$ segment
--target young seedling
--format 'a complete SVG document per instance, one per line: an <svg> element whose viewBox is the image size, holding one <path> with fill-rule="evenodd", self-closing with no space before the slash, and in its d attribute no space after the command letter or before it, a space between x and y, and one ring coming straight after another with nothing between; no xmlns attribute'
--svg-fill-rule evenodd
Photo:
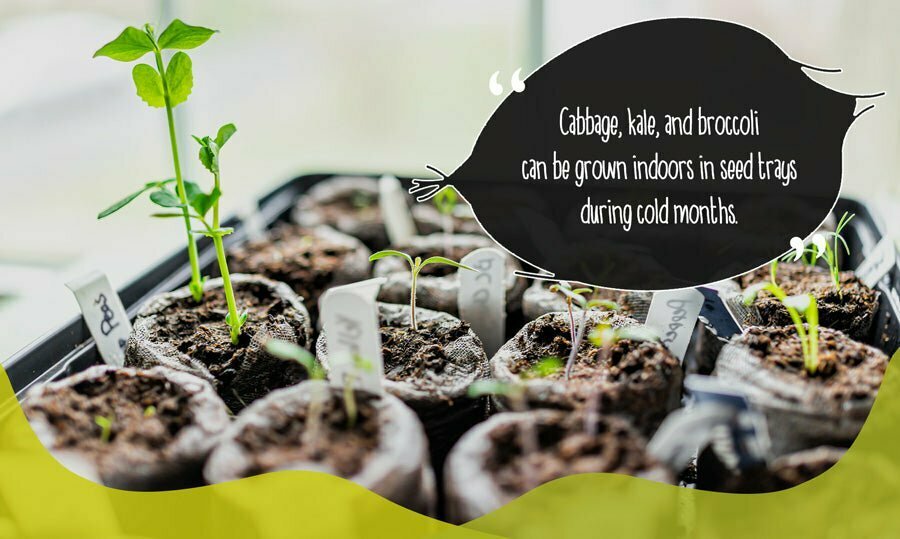
<svg viewBox="0 0 900 539"><path fill-rule="evenodd" d="M416 304L416 295L417 279L419 274L423 268L431 264L440 264L449 265L461 269L478 272L475 269L444 257L438 256L429 257L423 261L419 256L414 259L407 254L396 250L385 250L374 253L369 257L369 261L373 262L379 259L392 256L402 258L406 260L410 266L411 272L410 302L411 314L411 328L418 331L415 308Z"/></svg>
<svg viewBox="0 0 900 539"><path fill-rule="evenodd" d="M563 367L560 359L554 356L549 356L542 359L528 370L521 374L519 380L508 382L493 380L479 380L470 385L467 393L470 398L477 398L488 395L503 396L509 401L510 407L514 412L528 412L526 392L526 387L522 380L527 379L543 378L559 371ZM525 460L529 455L537 454L540 448L538 432L531 418L524 417L519 430L520 445L522 449L522 456ZM532 469L528 466L524 466L526 488L530 489L538 485Z"/></svg>
<svg viewBox="0 0 900 539"><path fill-rule="evenodd" d="M128 26L118 37L95 52L94 57L103 56L122 62L134 62L149 53L154 55L156 67L141 63L133 67L132 76L139 97L151 107L166 109L170 143L175 179L147 183L141 188L99 213L99 220L117 211L147 191L153 191L150 196L152 202L162 206L181 208L187 239L188 253L191 269L190 289L195 300L200 302L203 292L203 278L200 273L196 243L194 238L185 187L181 172L173 113L173 109L188 98L193 86L192 62L189 56L182 51L195 48L205 43L216 31L204 27L188 25L175 18L158 37L151 25L145 24L142 30ZM162 50L178 50L165 65L162 55ZM177 189L174 194L165 186L174 181Z"/></svg>
<svg viewBox="0 0 900 539"><path fill-rule="evenodd" d="M642 342L660 342L660 336L647 326L627 326L614 328L607 324L600 324L593 329L588 337L590 342L601 350L598 353L601 359L607 358L613 345L622 340L628 340ZM587 434L592 437L596 435L600 411L600 392L598 387L589 396L585 406L584 429Z"/></svg>
<svg viewBox="0 0 900 539"><path fill-rule="evenodd" d="M100 441L105 444L109 443L111 439L112 429L112 425L115 419L115 415L111 414L108 416L95 416L94 419L95 424L99 426L101 430Z"/></svg>
<svg viewBox="0 0 900 539"><path fill-rule="evenodd" d="M805 368L811 374L815 374L819 364L818 355L818 314L816 298L811 294L788 296L777 283L777 261L771 264L769 281L755 284L747 288L743 295L743 303L748 306L754 302L759 292L764 290L772 294L782 303L789 314L801 342L801 347ZM806 327L803 322L804 317L806 321Z"/></svg>
<svg viewBox="0 0 900 539"><path fill-rule="evenodd" d="M454 211L458 200L458 195L456 191L452 186L448 186L439 191L433 200L433 203L441 215L442 229L443 227L445 255L451 256L451 239L453 232L454 221L453 220Z"/></svg>
<svg viewBox="0 0 900 539"><path fill-rule="evenodd" d="M840 249L842 245L846 255L850 254L849 247L841 232L856 215L845 211L833 232L818 233L814 234L810 245L805 247L799 242L794 251L783 256L781 261L796 261L801 260L808 265L815 265L818 259L822 258L828 266L834 288L842 298L842 292L840 284ZM827 238L833 239L833 245L828 242Z"/></svg>
<svg viewBox="0 0 900 539"><path fill-rule="evenodd" d="M593 290L589 288L572 289L568 283L561 282L557 285L553 285L551 289L566 296L569 309L570 323L571 350L565 368L565 380L569 379L576 360L578 351L583 340L589 311L593 309L602 309L610 311L620 310L620 306L616 302L609 300L595 299L587 300L583 294ZM573 331L574 323L573 305L578 307L582 311L577 331Z"/></svg>
<svg viewBox="0 0 900 539"><path fill-rule="evenodd" d="M304 367L310 380L324 380L325 376L324 371L311 353L298 345L283 340L271 339L266 344L266 351L276 357L290 361L295 361ZM319 433L321 429L323 409L327 395L325 391L318 391L318 389L325 389L317 386L311 395L307 416L306 428L302 437L302 444L315 448L319 439Z"/></svg>
<svg viewBox="0 0 900 539"><path fill-rule="evenodd" d="M148 405L144 410L143 413L143 417L147 418L155 416L157 412L156 407L152 405Z"/></svg>

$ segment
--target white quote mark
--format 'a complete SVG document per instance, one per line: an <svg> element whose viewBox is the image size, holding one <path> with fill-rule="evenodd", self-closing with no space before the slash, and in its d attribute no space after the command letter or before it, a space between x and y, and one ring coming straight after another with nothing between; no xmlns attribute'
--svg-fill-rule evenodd
<svg viewBox="0 0 900 539"><path fill-rule="evenodd" d="M491 75L489 82L489 90L493 95L498 96L502 94L504 90L503 86L497 81L501 71L498 70ZM520 79L521 69L520 67L513 72L511 79L511 86L513 91L518 93L524 91L525 87L524 82Z"/></svg>

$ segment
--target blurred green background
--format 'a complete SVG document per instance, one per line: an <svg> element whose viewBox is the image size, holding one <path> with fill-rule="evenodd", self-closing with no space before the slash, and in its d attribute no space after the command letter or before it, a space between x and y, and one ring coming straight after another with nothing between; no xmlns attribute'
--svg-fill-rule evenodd
<svg viewBox="0 0 900 539"><path fill-rule="evenodd" d="M99 223L95 213L143 182L172 176L164 113L142 104L134 94L129 65L90 56L126 26L151 22L162 28L172 17L221 30L206 46L192 52L196 85L187 103L176 108L187 177L203 178L188 134L211 134L222 123L234 122L239 130L223 159L224 209L231 214L249 205L255 197L299 173L327 171L388 172L411 175L424 174L426 162L450 172L467 157L481 127L502 99L488 92L487 79L497 69L508 93L510 73L522 66L523 78L541 62L600 32L639 20L672 16L704 16L740 22L767 34L791 56L812 65L844 68L843 74L814 76L831 87L852 93L888 92L851 130L844 147L844 193L874 201L888 226L900 228L897 175L900 165L900 122L895 95L900 88L900 4L886 0L858 3L847 0L739 2L638 0L629 2L511 0L436 2L385 0L327 2L272 0L236 2L149 0L0 0L0 183L0 360L77 314L77 307L64 282L93 268L105 271L119 288L183 242L179 221L149 221L150 206L138 203Z"/></svg>

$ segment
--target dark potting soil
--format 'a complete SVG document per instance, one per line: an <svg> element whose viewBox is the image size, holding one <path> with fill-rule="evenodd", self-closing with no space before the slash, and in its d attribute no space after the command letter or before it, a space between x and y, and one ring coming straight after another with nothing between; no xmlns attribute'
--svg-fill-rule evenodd
<svg viewBox="0 0 900 539"><path fill-rule="evenodd" d="M867 399L872 397L880 385L889 360L881 351L852 340L840 332L827 328L819 328L818 341L818 366L813 374L804 366L801 341L794 326L780 327L752 327L735 340L735 344L744 345L757 357L763 360L762 364L775 372L820 384L831 400L842 402L855 399Z"/></svg>
<svg viewBox="0 0 900 539"><path fill-rule="evenodd" d="M291 224L281 224L270 231L266 239L252 241L231 251L229 262L232 271L237 273L260 274L276 281L285 282L299 295L303 298L306 306L313 316L317 310L319 296L333 282L335 271L341 269L345 258L352 251L346 246L333 243L315 234L310 230Z"/></svg>
<svg viewBox="0 0 900 539"><path fill-rule="evenodd" d="M193 422L193 415L188 405L190 396L183 388L164 379L148 376L135 376L117 373L113 371L96 378L57 390L52 397L28 402L23 407L27 416L42 415L55 430L54 449L76 449L93 457L101 471L107 459L115 459L116 455L128 454L131 458L152 460L165 458L169 446L181 430ZM94 421L98 416L112 420L108 443L101 439L102 428Z"/></svg>
<svg viewBox="0 0 900 539"><path fill-rule="evenodd" d="M314 438L304 443L304 434L307 429L309 406L299 407L296 413L291 414L280 408L269 407L259 413L264 416L265 424L250 424L235 438L250 454L251 464L249 476L277 469L290 463L307 462L324 465L343 477L351 477L359 472L379 445L379 420L378 411L372 403L373 396L356 392L358 411L357 422L351 429L348 425L343 399L333 396L322 403L321 429Z"/></svg>
<svg viewBox="0 0 900 539"><path fill-rule="evenodd" d="M433 392L436 397L450 400L440 392L443 386L442 379L453 374L457 367L452 359L447 353L446 346L469 333L469 324L459 320L450 321L445 318L418 322L418 329L414 330L408 326L381 326L382 352L386 379L410 384L419 390Z"/></svg>
<svg viewBox="0 0 900 539"><path fill-rule="evenodd" d="M583 397L588 396L601 381L637 388L666 388L680 368L678 360L661 345L654 342L643 342L624 339L605 349L599 348L590 343L586 335L580 345L568 384L568 392ZM559 318L537 319L532 326L532 331L518 336L518 346L525 353L509 368L513 373L521 375L527 373L530 367L547 356L556 356L564 363L569 356L571 345L568 324ZM549 380L564 380L564 371L560 370L543 378ZM601 398L601 407L605 404L609 394L603 394ZM576 312L576 324L580 314Z"/></svg>
<svg viewBox="0 0 900 539"><path fill-rule="evenodd" d="M260 349L260 343L253 343L253 336L271 323L291 326L298 345L308 348L306 333L296 317L296 309L263 284L252 282L236 282L234 290L236 301L240 309L250 311L237 345L231 343L230 330L224 319L228 312L226 300L221 289L206 290L200 303L195 303L191 297L177 300L156 316L157 334L150 337L157 342L168 342L192 359L205 365L215 380L216 390L232 411L237 412L254 400L249 395L259 396L271 390L296 384L306 379L307 375L303 367L292 361L278 361L279 369L265 368L256 369L251 378L244 376L241 387L235 387L233 383L244 362L255 362L264 351Z"/></svg>
<svg viewBox="0 0 900 539"><path fill-rule="evenodd" d="M826 327L840 330L857 340L869 340L872 321L878 306L878 297L876 291L866 286L850 271L840 272L840 293L836 290L828 270L824 268L800 263L782 263L777 268L777 283L789 295L811 293L816 298L820 325ZM780 301L764 290L759 295L754 303L760 318L760 325L775 326L784 326L792 324L791 317ZM746 288L753 284L770 280L770 268L766 266L740 277L741 288Z"/></svg>
<svg viewBox="0 0 900 539"><path fill-rule="evenodd" d="M523 455L521 444L520 424L505 424L490 433L492 445L484 467L492 474L497 485L510 494L517 495L535 486L566 476L581 473L600 473L605 472L636 475L659 465L645 452L645 439L624 420L611 416L598 416L596 436L590 436L584 429L584 422L582 414L568 414L549 421L542 420L536 425L540 450L535 453ZM529 484L529 474L533 478L534 484Z"/></svg>

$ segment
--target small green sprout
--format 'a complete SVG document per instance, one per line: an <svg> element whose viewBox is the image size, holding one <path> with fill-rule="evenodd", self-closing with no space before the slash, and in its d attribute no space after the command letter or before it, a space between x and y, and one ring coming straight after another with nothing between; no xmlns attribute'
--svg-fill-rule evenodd
<svg viewBox="0 0 900 539"><path fill-rule="evenodd" d="M150 24L145 24L142 29L127 27L119 36L96 51L94 57L103 56L122 62L133 62L152 52L157 67L142 63L133 67L132 76L139 97L151 107L166 109L170 143L175 179L148 183L98 214L99 220L117 211L147 191L153 191L149 198L156 204L170 208L180 208L186 231L188 252L191 269L190 289L195 300L200 302L203 292L203 283L205 279L201 276L195 239L193 234L186 192L180 165L173 111L174 107L187 100L193 88L192 61L184 51L203 45L216 31L208 28L188 25L175 18L158 37ZM162 55L162 50L178 50L165 66ZM171 193L165 186L174 181L176 185L176 194Z"/></svg>
<svg viewBox="0 0 900 539"><path fill-rule="evenodd" d="M358 410L356 401L354 384L357 376L353 373L347 373L344 377L343 395L346 414L347 414L347 426L348 430L354 428L358 417ZM372 372L374 366L372 362L358 355L354 355L352 359L354 368L363 372Z"/></svg>
<svg viewBox="0 0 900 539"><path fill-rule="evenodd" d="M546 356L532 366L526 371L521 374L521 378L529 379L544 378L552 375L563 369L563 361L558 356Z"/></svg>
<svg viewBox="0 0 900 539"><path fill-rule="evenodd" d="M445 255L450 256L451 252L451 240L454 225L453 216L458 199L458 195L455 189L451 186L447 186L440 190L433 199L433 203L441 215L441 219L444 238Z"/></svg>
<svg viewBox="0 0 900 539"><path fill-rule="evenodd" d="M324 380L326 374L314 356L310 352L296 344L276 339L272 339L266 342L266 351L273 356L289 361L295 361L303 366L311 380ZM309 447L315 447L319 439L319 433L321 429L323 410L326 394L317 389L312 392L307 413L307 427L302 436L302 442Z"/></svg>
<svg viewBox="0 0 900 539"><path fill-rule="evenodd" d="M112 432L112 425L115 419L114 413L107 416L95 416L94 419L95 424L100 427L101 431L100 437L100 441L105 444L110 443Z"/></svg>
<svg viewBox="0 0 900 539"><path fill-rule="evenodd" d="M796 249L782 257L782 261L794 261L801 260L808 265L813 266L819 258L823 259L828 267L835 290L842 296L842 292L840 284L840 249L842 245L846 255L850 254L849 247L841 232L856 215L845 211L833 232L816 233L812 238L811 245L802 248L802 242L798 244ZM833 241L833 246L826 240L830 237Z"/></svg>
<svg viewBox="0 0 900 539"><path fill-rule="evenodd" d="M569 283L563 281L550 287L550 291L561 293L566 297L570 322L569 326L571 342L571 350L565 368L565 379L569 379L576 360L578 351L584 336L588 312L593 309L602 309L610 311L617 311L621 307L615 302L610 300L594 299L588 300L582 295L594 290L590 288L581 288L573 289ZM579 307L582 312L577 332L574 329L574 317L573 306Z"/></svg>
<svg viewBox="0 0 900 539"><path fill-rule="evenodd" d="M771 264L770 275L770 280L752 285L745 290L743 296L743 303L748 306L754 302L759 292L764 290L772 294L782 303L789 314L799 337L804 361L804 366L810 374L815 374L819 364L818 355L818 312L816 298L811 294L803 294L789 297L777 283L777 260ZM806 327L803 322L804 317L806 321Z"/></svg>
<svg viewBox="0 0 900 539"><path fill-rule="evenodd" d="M475 269L444 257L438 256L433 256L428 258L423 261L419 256L414 259L407 254L396 250L385 250L374 253L369 257L369 261L373 262L379 259L392 256L402 258L406 260L410 266L411 272L410 302L411 314L411 326L413 330L418 330L415 310L416 302L416 296L417 278L422 269L428 265L433 264L440 264L449 265L461 269L478 272Z"/></svg>
<svg viewBox="0 0 900 539"><path fill-rule="evenodd" d="M144 409L143 413L143 417L147 418L152 417L156 415L157 411L156 407L153 405L149 405Z"/></svg>

